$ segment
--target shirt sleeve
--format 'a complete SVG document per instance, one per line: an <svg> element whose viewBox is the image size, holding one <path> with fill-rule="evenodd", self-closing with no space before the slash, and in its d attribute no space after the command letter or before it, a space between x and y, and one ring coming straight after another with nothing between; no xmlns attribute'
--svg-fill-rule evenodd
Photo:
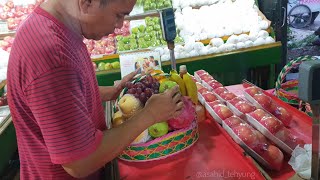
<svg viewBox="0 0 320 180"><path fill-rule="evenodd" d="M57 164L63 164L84 158L96 150L102 139L103 134L100 130L96 129L94 125L86 105L86 101L82 79L77 71L71 68L65 67L60 68L56 68L45 73L31 83L25 91L27 99L28 105L41 130L43 140L46 146L51 159L52 163Z"/></svg>

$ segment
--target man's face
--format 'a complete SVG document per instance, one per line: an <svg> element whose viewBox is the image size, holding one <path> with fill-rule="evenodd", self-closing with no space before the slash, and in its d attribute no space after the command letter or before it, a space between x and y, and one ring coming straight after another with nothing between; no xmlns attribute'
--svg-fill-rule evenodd
<svg viewBox="0 0 320 180"><path fill-rule="evenodd" d="M91 0L89 5L83 4L81 11L81 16L80 21L83 35L88 39L93 39L98 40L105 36L114 32L115 28L121 28L123 24L124 18L127 15L131 12L137 0L108 0L109 2L105 5L101 5L99 0Z"/></svg>

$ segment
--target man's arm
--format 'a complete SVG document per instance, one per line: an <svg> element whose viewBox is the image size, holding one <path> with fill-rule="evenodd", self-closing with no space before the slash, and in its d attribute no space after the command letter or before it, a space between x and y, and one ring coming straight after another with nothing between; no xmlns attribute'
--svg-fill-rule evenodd
<svg viewBox="0 0 320 180"><path fill-rule="evenodd" d="M146 129L155 123L160 122L164 120L169 119L179 114L184 104L181 101L181 96L178 92L178 87L176 87L163 94L158 94L151 97L146 104L145 108L116 128L113 128L104 132L103 138L101 142L96 151L87 157L83 159L70 163L62 165L65 170L72 176L78 178L82 178L87 176L95 172L105 165L108 162L115 158L137 137Z"/></svg>

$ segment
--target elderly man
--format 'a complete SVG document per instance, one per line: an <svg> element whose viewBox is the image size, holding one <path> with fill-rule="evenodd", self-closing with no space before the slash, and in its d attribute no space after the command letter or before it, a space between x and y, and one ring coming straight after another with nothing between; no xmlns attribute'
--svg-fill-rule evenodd
<svg viewBox="0 0 320 180"><path fill-rule="evenodd" d="M125 16L129 14L135 4L135 0L48 0L34 11L18 29L11 53L8 70L8 94L9 104L17 136L21 166L21 180L52 179L60 180L77 178L98 179L102 168L105 164L113 159L143 131L153 124L170 118L179 114L182 108L181 97L176 87L162 94L154 95L150 98L143 109L120 126L106 131L105 118L101 102L113 99L118 96L125 83L136 74L132 73L123 79L117 87L98 87L97 82L90 58L85 45L82 41L83 37L97 40L121 27Z"/></svg>

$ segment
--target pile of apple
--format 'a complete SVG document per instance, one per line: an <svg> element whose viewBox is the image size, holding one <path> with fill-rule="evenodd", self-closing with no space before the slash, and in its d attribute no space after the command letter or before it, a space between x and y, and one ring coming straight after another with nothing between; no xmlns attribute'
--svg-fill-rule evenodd
<svg viewBox="0 0 320 180"><path fill-rule="evenodd" d="M10 30L16 30L20 23L31 13L32 13L35 8L36 7L41 4L45 0L36 0L35 3L36 4L20 5L15 5L13 1L14 0L8 0L5 4L1 4L0 7L0 19L7 22L8 28Z"/></svg>
<svg viewBox="0 0 320 180"><path fill-rule="evenodd" d="M255 153L262 157L262 162L266 161L269 169L280 170L282 166L284 156L281 150L277 147L271 144L260 132L256 130L242 119L239 117L233 114L229 107L225 105L224 101L219 100L217 96L206 87L201 84L202 83L197 83L198 88L199 96L203 98L203 102L211 115L216 119L221 119L220 123L229 127L233 132L229 134L234 138L239 138L246 146L250 148L251 153ZM238 105L242 108L246 111L251 112L253 106L249 106L251 110L246 109L244 105L243 108L241 104L245 104L244 99L243 102ZM224 87L219 87L214 89L222 92L228 92ZM201 98L199 98L199 99L201 103Z"/></svg>
<svg viewBox="0 0 320 180"><path fill-rule="evenodd" d="M146 27L145 25L141 25L137 26L131 28L131 34L127 36L118 36L116 37L117 43L117 47L118 51L126 51L130 50L143 49L151 47L156 47L164 45L166 45L166 41L163 40L162 36L162 32L159 18L157 17L151 18L153 17L147 17L146 16L145 21ZM177 37L175 42L179 43L182 39L179 37Z"/></svg>
<svg viewBox="0 0 320 180"><path fill-rule="evenodd" d="M116 53L115 37L118 36L127 36L129 33L130 22L128 21L124 21L122 28L118 29L119 28L116 28L114 33L104 37L100 40L96 41L94 40L84 39L84 43L86 44L89 54L93 57L97 55L108 55Z"/></svg>
<svg viewBox="0 0 320 180"><path fill-rule="evenodd" d="M116 61L112 62L101 62L95 63L93 64L95 71L105 71L115 69L120 69L120 63L119 61Z"/></svg>
<svg viewBox="0 0 320 180"><path fill-rule="evenodd" d="M172 7L171 2L171 0L144 0L146 1L142 1L143 8L145 12L152 10L161 9L165 8Z"/></svg>
<svg viewBox="0 0 320 180"><path fill-rule="evenodd" d="M14 40L14 37L9 36L5 36L7 37L4 37L3 41L0 42L0 46L3 50L8 52L9 53L11 52L11 48Z"/></svg>
<svg viewBox="0 0 320 180"><path fill-rule="evenodd" d="M117 111L113 117L113 126L116 127L124 122L128 120L136 113L143 108L145 104L151 96L155 94L162 93L168 89L178 85L176 82L170 80L166 77L162 71L156 70L149 75L143 76L142 79L132 82L126 83L126 87L123 96L119 100L117 104ZM194 105L192 101L188 98L184 97L182 99L184 106L182 112L179 116L160 123L157 123L151 126L141 134L135 140L132 144L144 143L153 139L161 137L171 132L181 129L187 128L191 125L194 120L196 115Z"/></svg>

